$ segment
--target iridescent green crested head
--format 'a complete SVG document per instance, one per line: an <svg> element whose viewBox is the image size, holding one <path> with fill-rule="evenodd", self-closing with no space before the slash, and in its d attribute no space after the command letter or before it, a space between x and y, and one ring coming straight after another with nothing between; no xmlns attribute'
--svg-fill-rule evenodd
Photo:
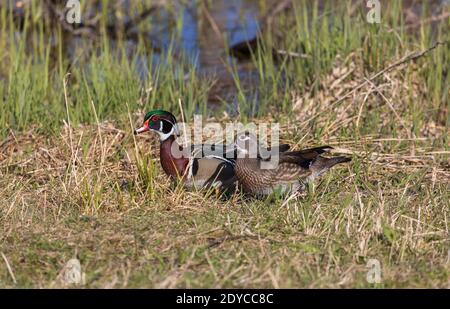
<svg viewBox="0 0 450 309"><path fill-rule="evenodd" d="M163 119L170 122L174 125L178 122L177 121L174 115L171 113L167 111L163 110L155 110L147 112L144 118L144 122L152 118L156 120L159 119Z"/></svg>
<svg viewBox="0 0 450 309"><path fill-rule="evenodd" d="M137 134L149 131L150 130L155 132L159 134L162 142L170 136L174 134L178 135L177 122L175 116L171 113L167 111L163 110L154 110L146 113L142 127L135 130L134 133Z"/></svg>

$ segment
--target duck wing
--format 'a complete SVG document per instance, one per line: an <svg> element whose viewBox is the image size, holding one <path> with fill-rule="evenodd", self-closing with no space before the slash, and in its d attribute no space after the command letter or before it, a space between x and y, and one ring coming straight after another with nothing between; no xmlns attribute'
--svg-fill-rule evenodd
<svg viewBox="0 0 450 309"><path fill-rule="evenodd" d="M279 163L290 163L299 165L305 168L309 168L312 164L320 155L329 151L333 147L327 146L318 147L307 149L297 151L285 152L280 155Z"/></svg>
<svg viewBox="0 0 450 309"><path fill-rule="evenodd" d="M192 156L196 158L211 157L227 159L224 161L232 161L234 162L237 157L237 151L234 143L229 144L204 144L190 145ZM270 157L270 154L275 153L281 153L285 152L290 149L290 144L281 144L276 147L260 147L259 156L263 154Z"/></svg>
<svg viewBox="0 0 450 309"><path fill-rule="evenodd" d="M277 146L272 148L273 147L269 147L265 148L268 152L274 152L278 151L280 153L288 151L290 149L290 145L288 144L281 144Z"/></svg>
<svg viewBox="0 0 450 309"><path fill-rule="evenodd" d="M258 158L262 160L263 161L269 161L272 157L274 155L278 156L282 153L288 152L287 151L291 148L289 144L281 144L274 147L266 147L268 148L261 146L259 147Z"/></svg>

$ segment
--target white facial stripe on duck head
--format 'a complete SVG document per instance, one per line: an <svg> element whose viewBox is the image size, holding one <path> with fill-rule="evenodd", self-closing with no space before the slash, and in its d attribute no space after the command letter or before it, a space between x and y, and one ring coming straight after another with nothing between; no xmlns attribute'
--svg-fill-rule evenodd
<svg viewBox="0 0 450 309"><path fill-rule="evenodd" d="M164 119L160 119L159 122L159 129L152 129L152 131L157 132L160 137L160 141L162 142L168 139L168 138L176 133L177 133L176 126L175 128L176 125L169 121Z"/></svg>
<svg viewBox="0 0 450 309"><path fill-rule="evenodd" d="M174 131L175 131L173 127L168 133L164 133L163 131L154 131L157 132L160 138L161 143L162 142L166 140L171 136L174 135Z"/></svg>

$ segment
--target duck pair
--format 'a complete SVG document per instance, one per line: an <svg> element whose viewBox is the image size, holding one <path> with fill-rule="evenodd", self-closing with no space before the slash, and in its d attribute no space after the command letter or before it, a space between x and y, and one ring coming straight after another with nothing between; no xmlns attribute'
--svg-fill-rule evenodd
<svg viewBox="0 0 450 309"><path fill-rule="evenodd" d="M287 194L301 190L306 182L311 182L337 164L350 161L348 157L336 157L328 158L320 156L333 148L325 146L297 151L288 151L290 147L286 144L279 145L277 149L264 148L258 142L257 137L247 132L239 134L236 138L234 145L222 146L218 148L213 145L193 145L187 148L181 147L176 140L178 133L176 117L169 112L162 110L155 110L145 114L143 126L133 132L138 134L150 131L156 132L160 138L160 162L165 173L174 180L180 179L186 188L216 188L222 191L234 190L238 184L247 193L256 197L264 197L274 193ZM203 149L214 149L213 154L205 153Z"/></svg>

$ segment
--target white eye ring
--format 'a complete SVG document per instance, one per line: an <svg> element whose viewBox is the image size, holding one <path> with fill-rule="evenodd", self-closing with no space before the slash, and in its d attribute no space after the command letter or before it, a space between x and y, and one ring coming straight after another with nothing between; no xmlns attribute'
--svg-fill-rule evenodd
<svg viewBox="0 0 450 309"><path fill-rule="evenodd" d="M241 135L238 137L240 141L245 141L250 139L250 137L245 135Z"/></svg>

